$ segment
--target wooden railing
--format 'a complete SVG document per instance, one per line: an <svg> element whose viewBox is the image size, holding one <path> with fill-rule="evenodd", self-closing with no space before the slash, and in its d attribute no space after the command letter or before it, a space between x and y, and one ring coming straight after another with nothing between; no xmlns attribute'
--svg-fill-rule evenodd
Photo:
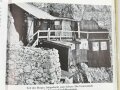
<svg viewBox="0 0 120 90"><path fill-rule="evenodd" d="M53 30L47 29L49 30L39 30L30 37L30 39L32 39L36 36L37 37L36 40L38 41L40 39L45 39L49 40L52 39L56 39L57 38L61 40L63 38L68 39L66 38L71 38L71 40L74 36L72 35L77 34L79 35L83 33L86 34L87 34L87 38L88 40L89 34L93 34L91 33L95 34L102 33L106 33L107 34L108 33L109 35L110 32L105 31L107 32L103 31L99 32L95 32L81 31L72 31L58 30ZM41 35L41 33L45 33L47 35ZM53 33L54 33L54 35L50 35ZM66 34L71 34L69 35L64 35ZM56 36L56 34L57 34L57 35Z"/></svg>

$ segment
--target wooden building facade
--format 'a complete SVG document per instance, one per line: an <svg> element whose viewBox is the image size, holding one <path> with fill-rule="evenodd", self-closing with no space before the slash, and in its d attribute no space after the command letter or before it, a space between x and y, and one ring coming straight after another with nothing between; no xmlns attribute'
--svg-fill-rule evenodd
<svg viewBox="0 0 120 90"><path fill-rule="evenodd" d="M35 7L32 7L26 4L27 5L21 4L23 5L17 5L13 4L10 6L11 12L15 21L15 26L21 38L20 38L24 43L26 46L29 42L29 37L33 36L38 30L42 31L47 30L56 30L54 31L64 30L63 36L69 36L73 39L72 43L74 43L75 47L75 48L71 50L69 47L59 43L59 44L54 43L49 41L44 42L45 38L42 43L43 44L38 43L37 47L54 48L58 49L59 52L61 65L62 69L68 71L69 66L70 68L71 59L71 55L73 55L72 58L73 60L77 59L77 63L81 63L82 62L87 63L89 67L110 67L111 65L110 47L109 31L98 26L97 22L96 22L93 20L84 20L78 21L71 19L54 17L38 9L36 15L34 11ZM58 32L51 32L51 36L58 36L61 34ZM40 37L41 36L46 36L49 34L46 32L41 32L43 33L38 33ZM69 31L74 31L71 33L65 33L66 31L71 32ZM78 39L78 42L81 42L76 44L76 39ZM31 9L28 10L28 8L31 8ZM43 15L39 15L42 14L43 12ZM37 36L36 39L38 38L39 39Z"/></svg>

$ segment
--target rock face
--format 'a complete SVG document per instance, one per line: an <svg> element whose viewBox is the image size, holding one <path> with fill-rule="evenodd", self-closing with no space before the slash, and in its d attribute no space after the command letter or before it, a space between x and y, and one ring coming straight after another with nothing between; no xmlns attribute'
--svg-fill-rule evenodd
<svg viewBox="0 0 120 90"><path fill-rule="evenodd" d="M67 4L51 3L29 3L37 7L42 10L47 12L54 16L66 18L70 18L81 21L82 20L90 20L92 19L96 21L97 23L98 21L98 25L102 28L109 29L107 30L111 31L111 7L108 5L109 6L105 5L90 5L74 4ZM50 13L51 12L53 13Z"/></svg>
<svg viewBox="0 0 120 90"><path fill-rule="evenodd" d="M17 47L19 46L12 45L8 50L7 55L8 53L7 66L7 77L6 75L7 80L7 84L10 85L24 85L47 84L55 84L59 83L59 79L61 78L61 71L59 59L58 50L54 49L46 49L46 50L42 48L25 47L21 46Z"/></svg>
<svg viewBox="0 0 120 90"><path fill-rule="evenodd" d="M11 13L10 12L9 10L8 15L8 32L7 43L9 44L18 43L19 41L19 36L18 32L17 32L14 24L14 20Z"/></svg>
<svg viewBox="0 0 120 90"><path fill-rule="evenodd" d="M100 67L96 68L92 67L88 67L87 64L83 63L79 63L79 65L77 65L77 67L72 66L71 69L71 73L74 72L79 72L75 74L74 73L73 79L73 83L109 83L113 82L113 68L111 67L112 68Z"/></svg>
<svg viewBox="0 0 120 90"><path fill-rule="evenodd" d="M113 72L112 67L110 68L100 67L102 68L94 68L88 67L85 63L81 63L82 70L84 71L86 75L89 82L92 83L99 83L110 82L114 81L112 80L113 78L113 73L112 70Z"/></svg>

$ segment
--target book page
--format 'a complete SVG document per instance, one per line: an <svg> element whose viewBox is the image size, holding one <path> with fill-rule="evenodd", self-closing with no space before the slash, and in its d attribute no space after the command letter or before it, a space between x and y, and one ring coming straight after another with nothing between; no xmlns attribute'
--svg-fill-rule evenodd
<svg viewBox="0 0 120 90"><path fill-rule="evenodd" d="M117 86L116 61L116 44L115 17L114 0L93 0L89 1L89 0L84 1L80 0L72 1L68 0L64 1L46 0L47 1L37 0L36 1L30 0L19 0L21 1L12 0L8 5L7 39L6 67L6 82L7 90L67 90L89 90L87 89L94 90L98 89L101 90L117 90Z"/></svg>
<svg viewBox="0 0 120 90"><path fill-rule="evenodd" d="M0 0L0 88L1 90L5 90L6 87L5 86L6 79L5 81L6 77L5 79L6 75L6 47L7 43L6 45L7 33L7 14L8 10L7 9L8 4L7 0Z"/></svg>
<svg viewBox="0 0 120 90"><path fill-rule="evenodd" d="M119 79L120 75L120 71L119 73L120 69L120 31L119 33L120 29L120 25L119 27L120 21L120 16L119 18L120 13L119 4L120 6L120 1L118 0L116 0L116 23L117 37L117 48L118 48L117 52L118 60L118 64L116 65L118 65L117 69L118 67L117 73L118 71L117 75L118 73L118 90L120 90L120 84L119 86L120 82L120 77Z"/></svg>

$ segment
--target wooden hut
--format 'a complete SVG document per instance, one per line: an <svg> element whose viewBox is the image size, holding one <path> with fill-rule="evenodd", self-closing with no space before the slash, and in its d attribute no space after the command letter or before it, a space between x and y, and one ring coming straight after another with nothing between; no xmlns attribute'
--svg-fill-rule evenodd
<svg viewBox="0 0 120 90"><path fill-rule="evenodd" d="M88 66L93 67L110 67L111 65L111 61L110 50L110 46L109 31L107 29L103 29L100 27L98 25L94 20L82 20L81 23L81 32L84 32L82 33L81 34L81 39L85 39L88 40L88 47L87 54Z"/></svg>
<svg viewBox="0 0 120 90"><path fill-rule="evenodd" d="M109 34L108 30L100 28L97 23L93 20L87 20L77 21L72 19L55 17L37 8L36 7L26 3L22 4L16 4L15 8L13 8L12 13L16 23L15 26L19 29L17 30L25 30L27 33L29 30L25 28L23 29L23 25L27 27L28 26L32 26L28 22L26 26L26 21L33 22L32 29L30 30L36 38L34 38L37 42L37 47L54 48L58 49L60 58L61 68L66 71L69 71L69 66L70 68L71 63L75 65L77 63L82 63L80 62L88 63L88 66L91 67L110 67L111 65L110 53ZM65 38L66 40L69 38L76 38L69 42L70 43L72 43L73 46L64 43L68 43L68 42L61 42L54 41L54 42L50 39L54 37L55 38ZM16 13L13 10L17 8L21 10L22 14L22 19L19 21L17 17L21 17L20 16L21 14L17 14L19 16L16 16ZM27 15L24 13L29 13L29 16L27 16L27 19L23 18L23 17ZM39 43L42 37L42 39L46 39L46 42L45 40ZM66 31L60 36L62 34L58 33L61 32L62 31ZM50 32L50 30L54 30L54 32ZM35 42L31 43L34 45ZM68 32L66 33L65 33L67 30ZM69 32L73 31L72 33ZM31 34L32 35L27 35L29 36L33 35ZM26 36L25 38L22 39L26 39ZM60 31L58 32L55 31ZM78 41L75 40L77 39ZM19 27L20 25L20 29Z"/></svg>

